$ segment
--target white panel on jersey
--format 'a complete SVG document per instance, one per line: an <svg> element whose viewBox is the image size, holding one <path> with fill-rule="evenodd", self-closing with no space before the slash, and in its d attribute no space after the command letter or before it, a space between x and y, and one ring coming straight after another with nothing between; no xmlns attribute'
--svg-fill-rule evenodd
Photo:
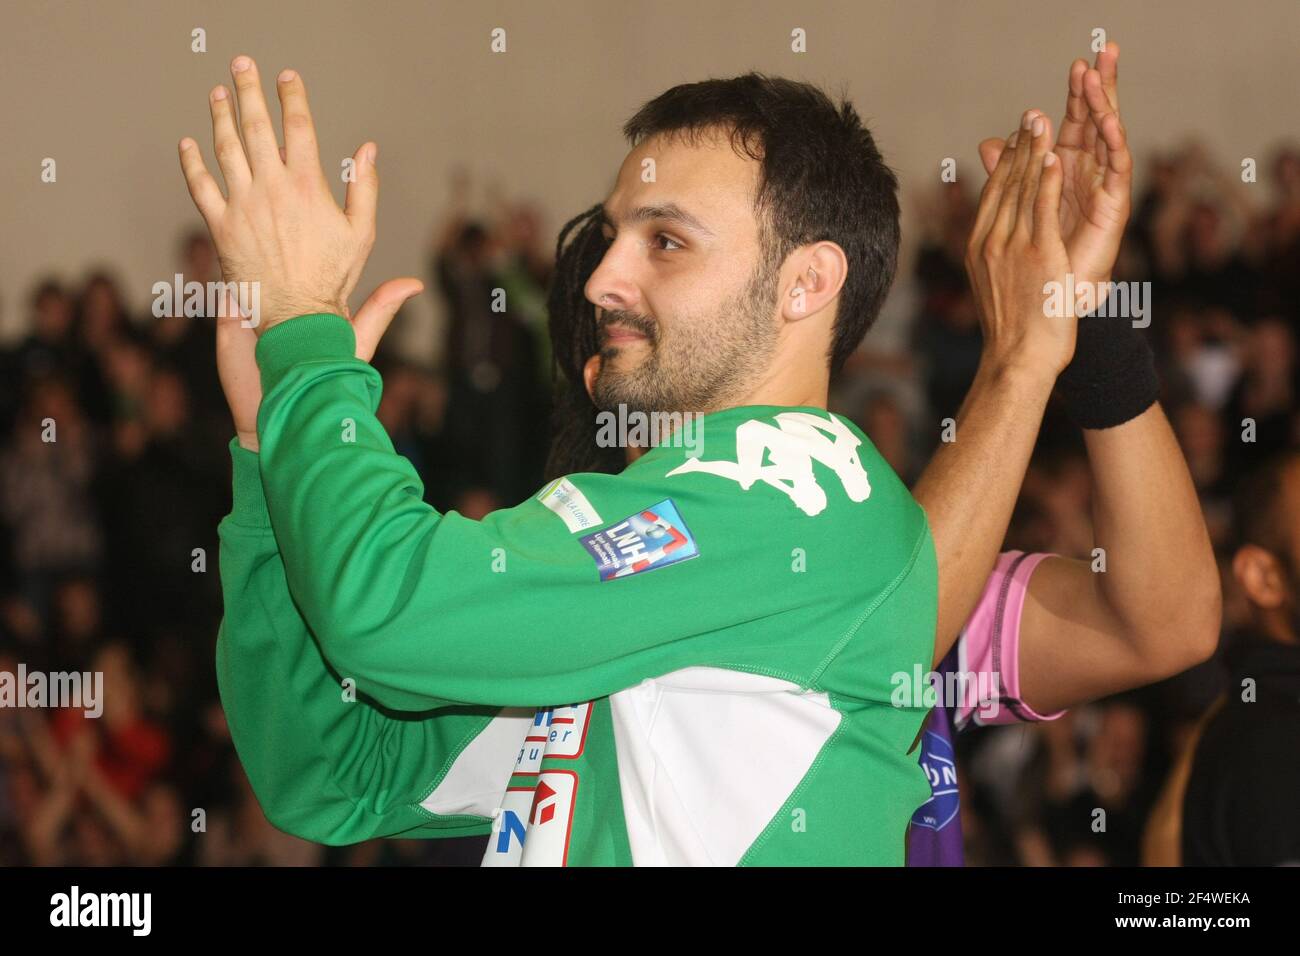
<svg viewBox="0 0 1300 956"><path fill-rule="evenodd" d="M588 703L541 709L533 715L517 756L513 774L525 779L533 778L532 784L520 784L506 791L483 860L482 866L565 866L572 832L578 776L574 771L560 768L541 770L544 759L571 759L582 755L593 706Z"/></svg>
<svg viewBox="0 0 1300 956"><path fill-rule="evenodd" d="M635 865L734 866L793 792L842 718L823 692L805 691L790 681L718 668L694 667L676 671L610 696L627 832Z"/></svg>
<svg viewBox="0 0 1300 956"><path fill-rule="evenodd" d="M469 814L491 818L497 815L523 742L534 722L534 711L526 708L505 708L462 750L446 775L435 789L420 805L428 811L444 815Z"/></svg>

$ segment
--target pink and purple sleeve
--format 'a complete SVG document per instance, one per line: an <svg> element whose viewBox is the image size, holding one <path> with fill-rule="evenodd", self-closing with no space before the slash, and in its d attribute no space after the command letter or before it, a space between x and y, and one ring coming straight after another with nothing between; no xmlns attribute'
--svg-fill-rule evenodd
<svg viewBox="0 0 1300 956"><path fill-rule="evenodd" d="M955 651L955 669L966 677L957 684L960 700L955 716L955 725L959 730L971 722L982 725L1058 719L1065 711L1039 715L1023 700L1020 687L1019 660L1020 621L1030 577L1037 565L1051 555L1047 553L1027 553L1015 550L1001 553L977 605L960 636Z"/></svg>

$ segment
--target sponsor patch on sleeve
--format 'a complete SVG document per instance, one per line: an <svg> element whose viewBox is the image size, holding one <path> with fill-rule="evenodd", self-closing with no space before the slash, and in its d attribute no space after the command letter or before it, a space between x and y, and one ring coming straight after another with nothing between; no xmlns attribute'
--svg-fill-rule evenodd
<svg viewBox="0 0 1300 956"><path fill-rule="evenodd" d="M595 560L601 582L669 565L698 556L699 551L695 541L670 498L658 504L629 516L615 525L582 537L580 541Z"/></svg>
<svg viewBox="0 0 1300 956"><path fill-rule="evenodd" d="M552 482L539 492L537 498L542 504L561 518L572 533L601 525L603 520L582 492L565 476Z"/></svg>

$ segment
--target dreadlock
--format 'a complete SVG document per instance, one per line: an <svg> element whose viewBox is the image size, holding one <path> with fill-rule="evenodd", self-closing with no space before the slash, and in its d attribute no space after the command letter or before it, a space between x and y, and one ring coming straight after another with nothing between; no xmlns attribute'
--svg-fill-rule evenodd
<svg viewBox="0 0 1300 956"><path fill-rule="evenodd" d="M596 204L564 225L557 240L555 273L548 294L547 305L555 395L552 416L552 439L546 467L546 480L576 472L619 473L626 463L620 448L604 448L597 446L597 409L588 396L582 376L585 362L599 351L595 308L585 297L585 286L610 245L602 234L602 204Z"/></svg>

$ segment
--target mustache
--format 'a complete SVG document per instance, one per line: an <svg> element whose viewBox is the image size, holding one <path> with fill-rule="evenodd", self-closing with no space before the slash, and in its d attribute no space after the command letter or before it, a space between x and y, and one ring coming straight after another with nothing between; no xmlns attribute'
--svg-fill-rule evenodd
<svg viewBox="0 0 1300 956"><path fill-rule="evenodd" d="M621 325L645 336L652 346L657 340L657 325L651 320L639 314L625 311L604 311L597 322L597 336L599 340L604 338L606 330L609 325Z"/></svg>

